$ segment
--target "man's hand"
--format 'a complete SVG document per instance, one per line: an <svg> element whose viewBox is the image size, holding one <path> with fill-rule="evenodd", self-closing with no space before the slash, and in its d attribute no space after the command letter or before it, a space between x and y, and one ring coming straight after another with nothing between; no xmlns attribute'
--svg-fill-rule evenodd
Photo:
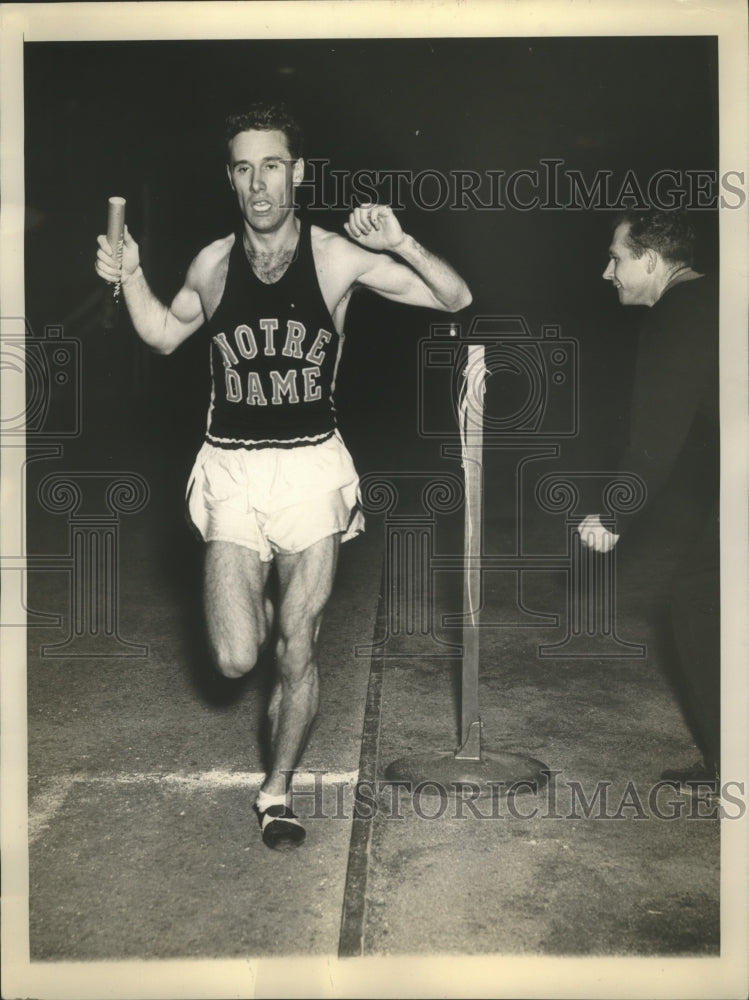
<svg viewBox="0 0 749 1000"><path fill-rule="evenodd" d="M110 248L106 235L99 235L97 239L99 248L97 255L95 268L98 275L110 284L124 283L140 268L140 261L138 244L131 236L126 225L123 237L122 259L120 264L117 257L117 248Z"/></svg>
<svg viewBox="0 0 749 1000"><path fill-rule="evenodd" d="M410 235L404 233L391 208L386 205L366 203L352 211L344 228L351 241L372 253L352 252L351 244L341 239L342 248L341 255L350 262L350 276L347 288L358 285L396 302L454 313L470 304L471 294L465 282L449 264L423 247Z"/></svg>
<svg viewBox="0 0 749 1000"><path fill-rule="evenodd" d="M352 240L370 250L377 251L396 251L406 237L390 206L366 203L351 212L348 222L344 224L344 229Z"/></svg>
<svg viewBox="0 0 749 1000"><path fill-rule="evenodd" d="M579 524L577 529L583 544L594 551L605 553L611 551L618 541L620 536L611 532L602 525L599 514L585 516L584 520Z"/></svg>

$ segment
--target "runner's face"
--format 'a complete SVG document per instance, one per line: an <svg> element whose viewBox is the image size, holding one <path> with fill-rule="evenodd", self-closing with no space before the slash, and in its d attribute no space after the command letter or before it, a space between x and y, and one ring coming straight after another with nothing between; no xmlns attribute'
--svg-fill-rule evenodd
<svg viewBox="0 0 749 1000"><path fill-rule="evenodd" d="M285 135L278 130L266 131L250 130L238 134L229 142L227 171L232 188L236 193L240 209L245 220L251 228L259 232L271 232L279 228L293 211L293 190L302 179L303 163L302 159L292 160Z"/></svg>
<svg viewBox="0 0 749 1000"><path fill-rule="evenodd" d="M651 278L648 269L648 256L646 252L639 258L635 258L625 242L629 229L629 223L622 223L616 228L609 252L609 263L603 274L603 279L612 281L618 293L619 300L622 305L650 305Z"/></svg>

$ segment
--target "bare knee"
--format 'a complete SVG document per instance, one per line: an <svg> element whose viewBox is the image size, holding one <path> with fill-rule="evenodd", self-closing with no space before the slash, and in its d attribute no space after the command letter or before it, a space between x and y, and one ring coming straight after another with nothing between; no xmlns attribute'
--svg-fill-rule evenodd
<svg viewBox="0 0 749 1000"><path fill-rule="evenodd" d="M214 649L214 660L217 668L222 675L231 679L236 679L246 675L253 670L257 662L259 651L258 646L254 643L250 643L241 648L233 648L229 646L219 646Z"/></svg>
<svg viewBox="0 0 749 1000"><path fill-rule="evenodd" d="M319 692L319 682L316 645L307 637L297 635L287 638L279 637L276 644L276 657L280 683L277 689L280 697L292 697L296 702L300 699L305 703L310 718L315 716L318 708Z"/></svg>
<svg viewBox="0 0 749 1000"><path fill-rule="evenodd" d="M270 624L264 591L269 567L261 562L256 551L229 543L209 542L206 552L204 598L207 628L216 668L227 678L239 678L250 672L255 666L269 634Z"/></svg>
<svg viewBox="0 0 749 1000"><path fill-rule="evenodd" d="M319 631L319 625L313 625L312 629L300 628L292 633L279 632L275 646L276 658L284 674L292 680L303 675L315 666L317 657L317 638Z"/></svg>
<svg viewBox="0 0 749 1000"><path fill-rule="evenodd" d="M223 630L209 624L214 659L217 669L227 678L239 678L252 671L265 647L269 636L270 628L266 618L261 614L252 627L241 630Z"/></svg>

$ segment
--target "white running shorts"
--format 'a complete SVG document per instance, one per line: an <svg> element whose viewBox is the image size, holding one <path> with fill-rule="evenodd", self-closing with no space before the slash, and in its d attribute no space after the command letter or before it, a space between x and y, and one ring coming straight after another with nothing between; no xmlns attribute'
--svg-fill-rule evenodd
<svg viewBox="0 0 749 1000"><path fill-rule="evenodd" d="M342 533L342 541L347 541L364 530L364 518L360 509L359 479L350 455L337 431L322 443L289 448L223 449L205 442L198 454L187 487L188 516L205 541L227 541L256 550L263 562L272 560L274 552L296 553L333 534Z"/></svg>

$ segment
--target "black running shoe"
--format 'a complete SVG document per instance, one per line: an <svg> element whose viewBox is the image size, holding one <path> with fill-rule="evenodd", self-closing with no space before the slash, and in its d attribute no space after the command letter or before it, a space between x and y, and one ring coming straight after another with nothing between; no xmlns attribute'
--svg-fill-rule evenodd
<svg viewBox="0 0 749 1000"><path fill-rule="evenodd" d="M278 804L261 811L256 805L255 808L260 822L263 842L269 848L280 851L296 848L304 842L307 833L296 816L287 806Z"/></svg>

